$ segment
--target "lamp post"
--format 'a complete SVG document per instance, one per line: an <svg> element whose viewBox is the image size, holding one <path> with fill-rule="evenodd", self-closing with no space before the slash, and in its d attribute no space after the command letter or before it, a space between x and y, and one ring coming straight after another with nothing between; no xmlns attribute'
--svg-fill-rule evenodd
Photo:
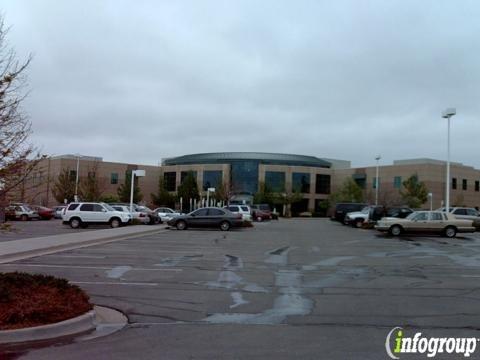
<svg viewBox="0 0 480 360"><path fill-rule="evenodd" d="M78 202L78 191L79 173L79 160L81 156L81 155L77 153L76 155L77 159L76 168L76 173L75 188L74 201L77 202Z"/></svg>
<svg viewBox="0 0 480 360"><path fill-rule="evenodd" d="M430 211L434 210L433 209L433 193L429 192L428 195L429 200L430 198Z"/></svg>
<svg viewBox="0 0 480 360"><path fill-rule="evenodd" d="M133 213L133 204L134 186L134 182L135 176L140 177L144 177L145 175L145 170L133 170L132 172L131 181L131 185L130 204L130 212Z"/></svg>
<svg viewBox="0 0 480 360"><path fill-rule="evenodd" d="M447 119L448 128L447 135L447 154L446 177L446 190L445 207L445 211L449 213L450 205L450 118L455 115L456 115L456 109L454 108L448 108L442 113L442 117Z"/></svg>
<svg viewBox="0 0 480 360"><path fill-rule="evenodd" d="M375 190L375 205L378 206L378 197L379 179L379 161L381 158L380 154L375 157L376 163L376 171Z"/></svg>

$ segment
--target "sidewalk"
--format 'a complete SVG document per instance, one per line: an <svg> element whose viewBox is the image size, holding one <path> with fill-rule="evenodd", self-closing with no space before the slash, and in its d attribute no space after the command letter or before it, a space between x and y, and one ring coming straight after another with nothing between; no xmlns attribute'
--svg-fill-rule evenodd
<svg viewBox="0 0 480 360"><path fill-rule="evenodd" d="M41 237L15 240L0 243L0 264L57 252L79 248L109 242L161 232L165 231L166 225L156 225L148 226L138 225L112 229L104 229L100 230Z"/></svg>

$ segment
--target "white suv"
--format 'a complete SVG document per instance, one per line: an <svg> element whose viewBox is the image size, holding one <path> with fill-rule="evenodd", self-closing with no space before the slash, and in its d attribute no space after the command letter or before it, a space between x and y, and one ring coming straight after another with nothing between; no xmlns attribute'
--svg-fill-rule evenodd
<svg viewBox="0 0 480 360"><path fill-rule="evenodd" d="M89 224L110 224L111 228L115 228L124 225L131 221L132 217L131 214L123 212L117 211L107 204L103 203L93 203L82 202L69 204L67 208L65 208L62 215L63 223L68 224L73 228L85 227Z"/></svg>
<svg viewBox="0 0 480 360"><path fill-rule="evenodd" d="M249 206L245 205L231 205L223 207L233 213L237 214L241 214L243 220L251 222L252 220L251 210Z"/></svg>

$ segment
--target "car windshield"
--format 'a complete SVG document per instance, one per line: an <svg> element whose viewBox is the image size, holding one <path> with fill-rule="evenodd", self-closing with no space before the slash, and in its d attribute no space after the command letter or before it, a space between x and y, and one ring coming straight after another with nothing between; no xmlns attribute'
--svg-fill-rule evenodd
<svg viewBox="0 0 480 360"><path fill-rule="evenodd" d="M361 213L369 213L371 208L369 206L365 206L367 207L362 208Z"/></svg>
<svg viewBox="0 0 480 360"><path fill-rule="evenodd" d="M418 212L414 212L410 214L406 217L406 219L411 220L418 214Z"/></svg>

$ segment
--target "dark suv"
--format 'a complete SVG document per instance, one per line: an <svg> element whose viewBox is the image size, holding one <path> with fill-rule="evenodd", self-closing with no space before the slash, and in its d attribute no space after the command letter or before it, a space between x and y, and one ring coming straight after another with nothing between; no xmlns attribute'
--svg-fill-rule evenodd
<svg viewBox="0 0 480 360"><path fill-rule="evenodd" d="M337 203L335 207L335 210L331 218L331 220L341 222L345 224L345 217L347 213L352 212L356 212L361 210L367 206L368 206L368 204L362 203Z"/></svg>

